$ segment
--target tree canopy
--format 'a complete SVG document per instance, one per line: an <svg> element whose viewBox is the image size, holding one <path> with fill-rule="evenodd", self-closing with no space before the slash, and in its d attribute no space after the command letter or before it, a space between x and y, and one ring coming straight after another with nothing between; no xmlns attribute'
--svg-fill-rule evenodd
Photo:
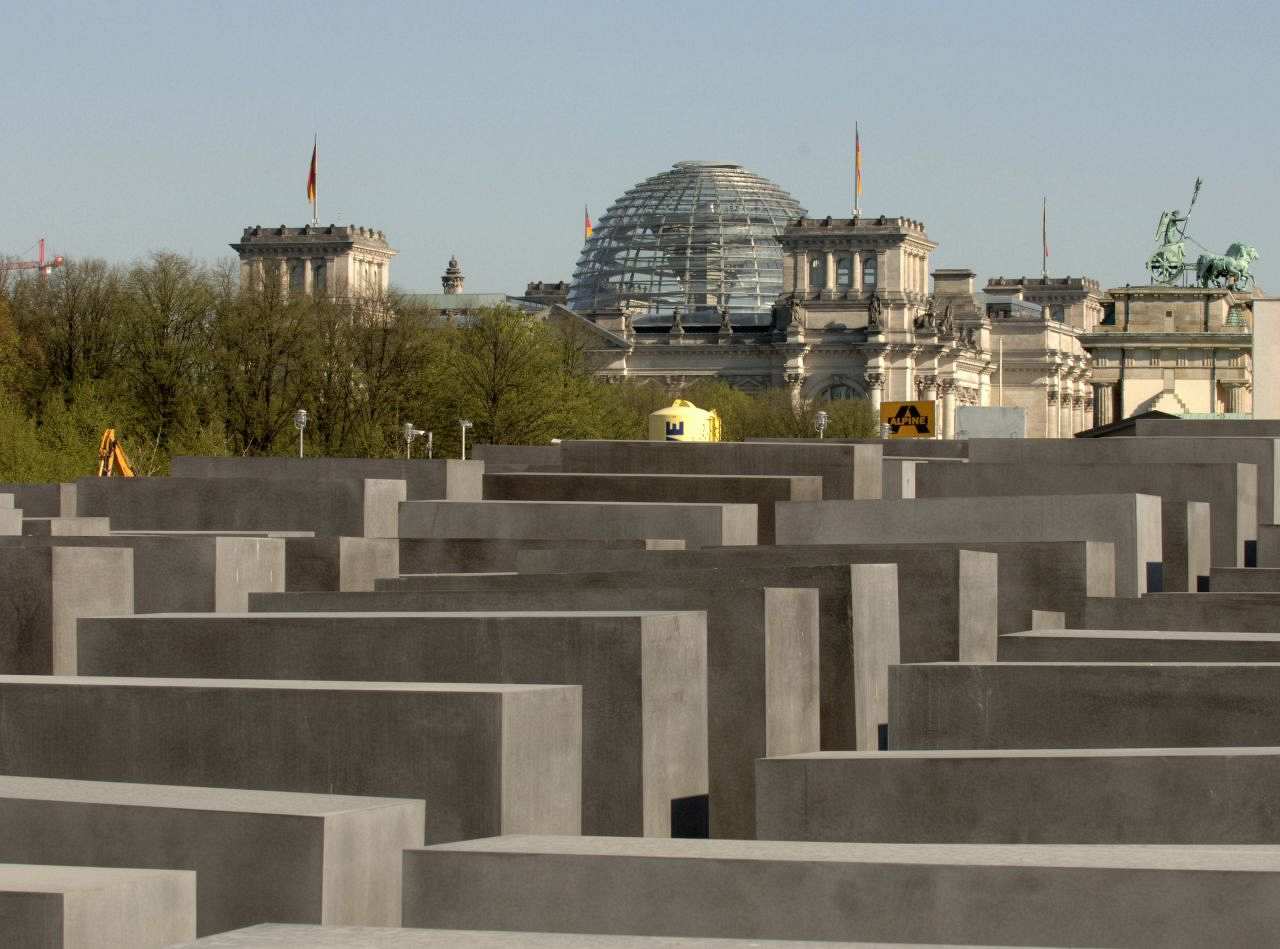
<svg viewBox="0 0 1280 949"><path fill-rule="evenodd" d="M284 454L295 450L294 412L307 408L306 448L309 454L384 457L403 452L402 423L433 431L437 456L458 456L461 418L472 420L474 443L543 444L554 438L645 438L648 414L679 396L720 412L727 441L754 436L811 437L817 409L830 413L829 436L853 438L876 432L867 402L794 403L782 389L753 396L710 378L676 393L641 383L607 383L591 375L580 333L519 310L499 306L452 320L394 292L378 299L354 303L285 292L276 283L242 288L232 268L214 268L165 252L127 268L97 260L73 261L45 276L0 274L0 481L70 480L93 471L100 432L115 427L140 474L163 474L175 454Z"/></svg>

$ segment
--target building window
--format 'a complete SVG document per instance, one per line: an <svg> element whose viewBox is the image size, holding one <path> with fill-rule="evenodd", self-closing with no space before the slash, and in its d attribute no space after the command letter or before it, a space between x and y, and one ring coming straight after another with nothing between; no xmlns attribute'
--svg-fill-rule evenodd
<svg viewBox="0 0 1280 949"><path fill-rule="evenodd" d="M837 258L837 287L843 290L849 290L852 286L852 270L853 266L852 257L848 255L842 255Z"/></svg>
<svg viewBox="0 0 1280 949"><path fill-rule="evenodd" d="M826 285L826 264L825 255L819 254L811 258L809 266L809 289L816 290L824 289Z"/></svg>
<svg viewBox="0 0 1280 949"><path fill-rule="evenodd" d="M1050 315L1052 321L1061 323L1065 321L1064 308L1062 304L1053 304L1050 309Z"/></svg>
<svg viewBox="0 0 1280 949"><path fill-rule="evenodd" d="M313 271L313 292L322 292L326 290L326 262L322 259L314 260L312 265Z"/></svg>
<svg viewBox="0 0 1280 949"><path fill-rule="evenodd" d="M877 258L873 255L869 255L864 259L863 270L863 288L867 290L875 289L877 282Z"/></svg>
<svg viewBox="0 0 1280 949"><path fill-rule="evenodd" d="M305 284L305 266L303 260L294 260L289 262L289 287L291 291L300 293L304 290Z"/></svg>
<svg viewBox="0 0 1280 949"><path fill-rule="evenodd" d="M857 399L863 396L849 385L836 383L829 387L825 394L826 398L831 401Z"/></svg>

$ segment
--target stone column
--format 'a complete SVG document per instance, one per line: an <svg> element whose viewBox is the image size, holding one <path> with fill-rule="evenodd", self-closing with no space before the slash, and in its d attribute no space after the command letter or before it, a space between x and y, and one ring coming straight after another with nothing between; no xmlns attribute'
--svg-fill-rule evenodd
<svg viewBox="0 0 1280 949"><path fill-rule="evenodd" d="M797 291L805 295L809 290L809 257L807 251L800 251L797 256L797 262L799 269L797 284Z"/></svg>
<svg viewBox="0 0 1280 949"><path fill-rule="evenodd" d="M789 391L792 405L797 407L801 404L802 398L802 390L805 377L803 370L793 369L787 369L784 374L784 381Z"/></svg>
<svg viewBox="0 0 1280 949"><path fill-rule="evenodd" d="M943 380L938 382L937 387L942 397L942 408L940 428L940 437L947 439L954 439L955 435L956 388L957 383L953 380Z"/></svg>
<svg viewBox="0 0 1280 949"><path fill-rule="evenodd" d="M1242 411L1242 394L1243 386L1238 383L1224 383L1224 387L1226 392L1226 404L1225 408L1227 413L1237 413Z"/></svg>
<svg viewBox="0 0 1280 949"><path fill-rule="evenodd" d="M831 251L826 251L825 289L833 294L836 288L835 254Z"/></svg>
<svg viewBox="0 0 1280 949"><path fill-rule="evenodd" d="M1050 389L1044 394L1048 401L1044 415L1044 438L1058 438L1058 389Z"/></svg>
<svg viewBox="0 0 1280 949"><path fill-rule="evenodd" d="M864 384L870 400L874 417L878 421L885 379L885 375L881 372L868 370L864 376Z"/></svg>
<svg viewBox="0 0 1280 949"><path fill-rule="evenodd" d="M311 295L313 291L313 280L312 261L309 257L303 259L303 293L307 295Z"/></svg>
<svg viewBox="0 0 1280 949"><path fill-rule="evenodd" d="M859 292L863 289L861 267L862 253L854 249L851 253L851 264L852 268L851 279L851 288L855 291Z"/></svg>
<svg viewBox="0 0 1280 949"><path fill-rule="evenodd" d="M1109 424L1113 421L1112 385L1108 384L1093 384L1093 426Z"/></svg>

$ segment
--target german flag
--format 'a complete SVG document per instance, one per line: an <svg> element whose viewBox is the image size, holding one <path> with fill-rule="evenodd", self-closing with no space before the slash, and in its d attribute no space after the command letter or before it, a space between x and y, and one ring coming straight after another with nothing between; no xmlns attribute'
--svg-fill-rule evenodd
<svg viewBox="0 0 1280 949"><path fill-rule="evenodd" d="M311 158L307 183L307 200L314 205L316 201L317 171L317 149L318 143L313 140L313 152Z"/></svg>
<svg viewBox="0 0 1280 949"><path fill-rule="evenodd" d="M588 208L584 204L584 239L590 239L593 235L593 225L590 217Z"/></svg>

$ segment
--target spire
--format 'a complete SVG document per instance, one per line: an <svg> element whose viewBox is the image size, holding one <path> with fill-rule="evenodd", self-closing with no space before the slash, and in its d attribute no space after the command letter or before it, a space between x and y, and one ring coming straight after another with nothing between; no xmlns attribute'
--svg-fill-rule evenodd
<svg viewBox="0 0 1280 949"><path fill-rule="evenodd" d="M465 278L455 254L451 256L446 269L442 277L442 286L444 294L457 294L462 292Z"/></svg>

